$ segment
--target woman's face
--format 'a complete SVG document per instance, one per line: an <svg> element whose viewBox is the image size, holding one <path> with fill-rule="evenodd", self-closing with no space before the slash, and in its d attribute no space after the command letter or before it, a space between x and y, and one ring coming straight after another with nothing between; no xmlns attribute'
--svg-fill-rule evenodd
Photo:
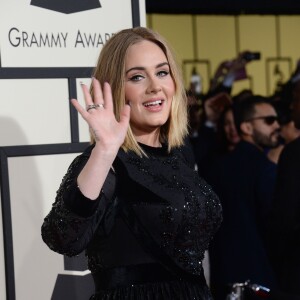
<svg viewBox="0 0 300 300"><path fill-rule="evenodd" d="M232 110L228 110L225 114L224 119L224 130L227 141L232 145L236 145L240 140L240 138L238 134L235 126L233 113Z"/></svg>
<svg viewBox="0 0 300 300"><path fill-rule="evenodd" d="M290 142L299 137L300 133L300 130L295 127L295 123L292 121L290 121L290 122L281 126L280 133L281 136L284 140L286 144Z"/></svg>
<svg viewBox="0 0 300 300"><path fill-rule="evenodd" d="M172 99L175 93L175 85L173 79L170 74L170 68L166 57L163 51L155 44L149 41L143 41L131 46L128 50L125 62L125 93L126 103L129 103L131 107L130 122L133 133L137 136L141 134L147 134L157 130L161 126L167 122L170 114Z"/></svg>

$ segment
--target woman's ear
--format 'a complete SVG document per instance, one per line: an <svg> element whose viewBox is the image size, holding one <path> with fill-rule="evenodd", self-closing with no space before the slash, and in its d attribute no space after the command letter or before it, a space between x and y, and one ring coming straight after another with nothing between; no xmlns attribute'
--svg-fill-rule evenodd
<svg viewBox="0 0 300 300"><path fill-rule="evenodd" d="M243 122L242 124L241 122L240 128L242 132L242 134L247 135L252 135L253 131L253 127L251 123L249 122Z"/></svg>

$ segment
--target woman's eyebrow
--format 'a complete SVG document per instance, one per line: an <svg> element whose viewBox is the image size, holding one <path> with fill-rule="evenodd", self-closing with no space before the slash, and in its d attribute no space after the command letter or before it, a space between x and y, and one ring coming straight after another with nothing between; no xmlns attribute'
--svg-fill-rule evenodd
<svg viewBox="0 0 300 300"><path fill-rule="evenodd" d="M134 70L138 70L142 71L146 69L145 67L139 66L135 66L137 67L133 67L127 70L126 73L126 74L131 71ZM155 69L162 67L166 65L169 66L169 63L167 62L162 62L164 63L160 63L154 67L157 68Z"/></svg>

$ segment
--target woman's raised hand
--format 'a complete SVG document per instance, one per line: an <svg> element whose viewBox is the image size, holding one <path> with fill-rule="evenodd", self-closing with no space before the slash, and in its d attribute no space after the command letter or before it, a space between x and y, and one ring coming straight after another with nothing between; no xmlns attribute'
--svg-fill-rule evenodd
<svg viewBox="0 0 300 300"><path fill-rule="evenodd" d="M71 102L89 126L96 143L108 150L115 148L116 151L123 144L129 124L130 112L130 105L125 105L120 114L120 121L117 121L115 117L113 103L111 88L109 83L105 82L102 89L98 80L93 77L92 82L94 95L93 99L87 86L82 83L82 88L86 105L86 109L81 106L76 99L72 99Z"/></svg>

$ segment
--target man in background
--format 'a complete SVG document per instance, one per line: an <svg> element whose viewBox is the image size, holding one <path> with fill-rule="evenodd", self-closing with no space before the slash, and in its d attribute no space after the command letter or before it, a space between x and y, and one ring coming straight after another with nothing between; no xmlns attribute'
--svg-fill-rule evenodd
<svg viewBox="0 0 300 300"><path fill-rule="evenodd" d="M279 125L277 121L277 113L267 98L259 96L251 96L234 106L234 116L237 129L241 137L241 141L232 152L226 155L214 164L208 180L219 196L223 207L223 223L211 246L210 252L211 264L211 287L216 300L223 300L230 284L238 282L243 283L248 280L252 282L269 287L273 286L274 280L272 269L267 255L266 244L266 238L267 218L269 214L274 191L276 174L276 165L266 158L265 150L277 146L279 134Z"/></svg>

